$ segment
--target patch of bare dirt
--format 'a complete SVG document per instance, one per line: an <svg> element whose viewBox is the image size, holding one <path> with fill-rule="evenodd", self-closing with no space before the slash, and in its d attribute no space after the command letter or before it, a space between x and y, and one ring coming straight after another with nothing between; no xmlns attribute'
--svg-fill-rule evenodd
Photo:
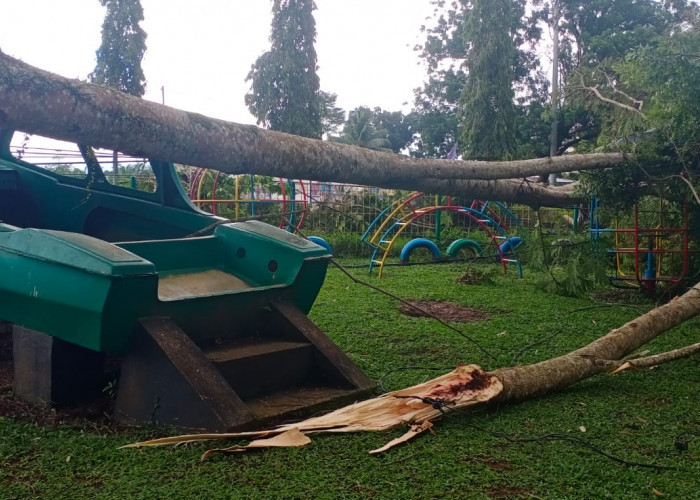
<svg viewBox="0 0 700 500"><path fill-rule="evenodd" d="M49 426L66 425L70 427L81 428L99 429L103 432L116 427L109 417L113 408L113 401L105 395L98 400L81 406L56 408L47 408L30 403L14 396L13 392L14 370L12 359L12 338L11 329L0 322L0 417L10 418L17 421L31 422L43 426Z"/></svg>
<svg viewBox="0 0 700 500"><path fill-rule="evenodd" d="M399 310L402 314L412 317L435 317L443 321L449 321L465 323L488 320L491 316L483 310L477 308L460 306L451 302L443 301L407 301L411 306L404 303L400 303Z"/></svg>
<svg viewBox="0 0 700 500"><path fill-rule="evenodd" d="M532 497L529 491L522 488L514 487L498 487L487 489L488 498L500 499L525 498Z"/></svg>
<svg viewBox="0 0 700 500"><path fill-rule="evenodd" d="M109 417L112 410L112 402L106 398L84 405L72 407L50 408L39 406L13 396L11 385L0 387L0 417L5 417L20 422L29 422L44 427L66 426L70 428L89 430L100 432L114 432L118 427Z"/></svg>
<svg viewBox="0 0 700 500"><path fill-rule="evenodd" d="M455 281L459 284L471 285L486 284L493 283L490 277L482 272L474 268L470 268L462 275Z"/></svg>

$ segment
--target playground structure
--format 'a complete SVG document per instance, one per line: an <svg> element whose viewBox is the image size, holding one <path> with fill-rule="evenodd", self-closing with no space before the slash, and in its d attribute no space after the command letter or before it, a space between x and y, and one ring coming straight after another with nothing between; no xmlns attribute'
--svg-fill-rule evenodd
<svg viewBox="0 0 700 500"><path fill-rule="evenodd" d="M91 150L81 147L84 176L68 176L16 158L9 150L13 132L0 130L0 320L13 323L14 392L17 396L41 405L83 403L101 395L102 388L118 379L114 418L124 422L153 422L181 427L227 430L259 425L356 399L374 388L372 381L306 317L322 285L330 256L326 249L286 231L258 221L222 224L223 219L201 211L187 197L172 163L150 160L157 187L153 193L109 183Z"/></svg>
<svg viewBox="0 0 700 500"><path fill-rule="evenodd" d="M294 233L302 227L306 214L308 199L305 183L282 178L269 180L275 181L273 185L262 186L257 177L251 174L231 175L199 167L195 172L190 182L189 197L198 208L202 209L208 207L213 215L221 215L221 205L233 210L232 217L237 219L243 216L254 216L272 206L279 207L279 220L278 227ZM233 179L232 192L223 197L219 196L222 182Z"/></svg>
<svg viewBox="0 0 700 500"><path fill-rule="evenodd" d="M613 222L614 227L608 228L601 227L600 217L601 212L598 200L592 199L590 203L590 232L592 244L596 244L602 235L612 235L614 248L609 251L613 258L615 273L608 277L612 285L637 287L649 293L655 293L658 283L666 283L672 286L682 282L687 276L690 256L689 241L688 207L684 204L681 212L675 214L676 223L671 222L671 215L667 210L663 200L658 200L658 208L651 210L643 210L637 203L634 207L632 227L622 228L617 217Z"/></svg>
<svg viewBox="0 0 700 500"><path fill-rule="evenodd" d="M445 212L457 214L481 230L488 242L494 245L496 257L507 273L507 263L516 264L520 278L522 275L522 265L513 255L514 248L523 240L517 237L507 237L506 232L509 228L509 224L520 225L519 220L501 203L475 200L468 207L452 203L452 197L447 197L447 203L443 205L441 196L429 196L419 192L415 192L404 198L395 202L381 212L369 226L362 237L362 241L373 249L369 267L370 274L376 266L381 278L391 250L399 237L403 235L410 225L419 223L426 216L435 215L435 239L439 241L442 222L441 216ZM436 261L440 256L438 245L428 238L421 237L409 241L402 249L400 259L402 263L408 262L413 251L419 248L427 249ZM484 250L482 244L470 238L460 238L451 243L446 252L450 258L457 258L462 251L467 251L476 256L483 254Z"/></svg>

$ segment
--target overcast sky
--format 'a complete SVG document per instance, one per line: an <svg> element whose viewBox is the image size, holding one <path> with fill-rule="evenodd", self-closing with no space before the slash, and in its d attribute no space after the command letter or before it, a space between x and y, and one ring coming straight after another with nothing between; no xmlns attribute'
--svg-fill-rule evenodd
<svg viewBox="0 0 700 500"><path fill-rule="evenodd" d="M243 101L248 88L245 78L256 58L268 49L272 2L268 0L141 0L145 18L142 26L148 35L143 67L147 80L146 99L160 102L162 86L167 105L239 123L255 123ZM360 105L377 106L390 111L411 109L414 89L422 84L425 73L413 48L421 40L420 27L432 11L430 0L316 0L317 52L322 91L338 93L338 105L348 111ZM98 0L3 0L0 22L0 48L7 54L39 67L68 77L85 79L95 66L95 52L101 41L101 26L105 11Z"/></svg>

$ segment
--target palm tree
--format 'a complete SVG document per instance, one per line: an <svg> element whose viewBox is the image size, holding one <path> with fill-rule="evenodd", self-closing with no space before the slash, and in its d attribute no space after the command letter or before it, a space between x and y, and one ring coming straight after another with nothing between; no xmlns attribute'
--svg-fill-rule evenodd
<svg viewBox="0 0 700 500"><path fill-rule="evenodd" d="M384 152L392 152L390 141L388 139L388 133L386 129L377 129L373 122L374 118L374 114L368 107L359 107L350 112L340 137L331 137L330 140L347 144Z"/></svg>

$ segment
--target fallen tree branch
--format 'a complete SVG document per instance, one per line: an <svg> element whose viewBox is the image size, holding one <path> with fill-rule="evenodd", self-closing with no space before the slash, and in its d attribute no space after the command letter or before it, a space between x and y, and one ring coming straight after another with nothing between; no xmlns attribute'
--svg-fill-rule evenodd
<svg viewBox="0 0 700 500"><path fill-rule="evenodd" d="M633 97L625 92L618 89L616 84L610 76L609 74L605 73L604 74L608 83L608 84L615 94L621 95L629 101L632 102L632 106L636 109L641 113L644 104L644 100L639 100Z"/></svg>
<svg viewBox="0 0 700 500"><path fill-rule="evenodd" d="M617 373L632 368L647 368L656 366L661 364L691 356L700 352L700 342L692 345L655 355L631 360L624 361L622 364L618 364L617 368L612 373Z"/></svg>
<svg viewBox="0 0 700 500"><path fill-rule="evenodd" d="M399 440L395 440L379 449L383 451L394 445L398 444L418 435L432 427L429 422L445 414L443 408L448 407L451 411L487 402L495 397L503 389L500 381L474 365L463 365L453 371L424 383L344 407L327 414L266 431L210 434L194 434L158 439L126 445L121 448L145 447L213 440L274 436L297 430L304 434L315 433L342 433L366 431L383 431L407 424L415 427ZM260 447L259 440L255 447Z"/></svg>
<svg viewBox="0 0 700 500"><path fill-rule="evenodd" d="M489 373L495 376L503 383L504 389L496 398L501 403L528 399L544 394L560 390L572 384L608 370L610 365L605 361L618 361L664 332L700 314L700 282L683 295L634 319L584 347L562 356L531 365L502 368Z"/></svg>
<svg viewBox="0 0 700 500"><path fill-rule="evenodd" d="M531 175L613 167L627 161L623 153L566 156L510 162L489 162L411 158L333 142L316 140L224 121L154 103L105 87L67 78L38 69L0 52L0 128L27 132L119 151L139 157L145 157L210 168L233 174L258 174L319 181L348 183L396 189L414 190L449 195L523 203L535 206L564 206L580 201L570 190L539 185L522 186L519 178Z"/></svg>

